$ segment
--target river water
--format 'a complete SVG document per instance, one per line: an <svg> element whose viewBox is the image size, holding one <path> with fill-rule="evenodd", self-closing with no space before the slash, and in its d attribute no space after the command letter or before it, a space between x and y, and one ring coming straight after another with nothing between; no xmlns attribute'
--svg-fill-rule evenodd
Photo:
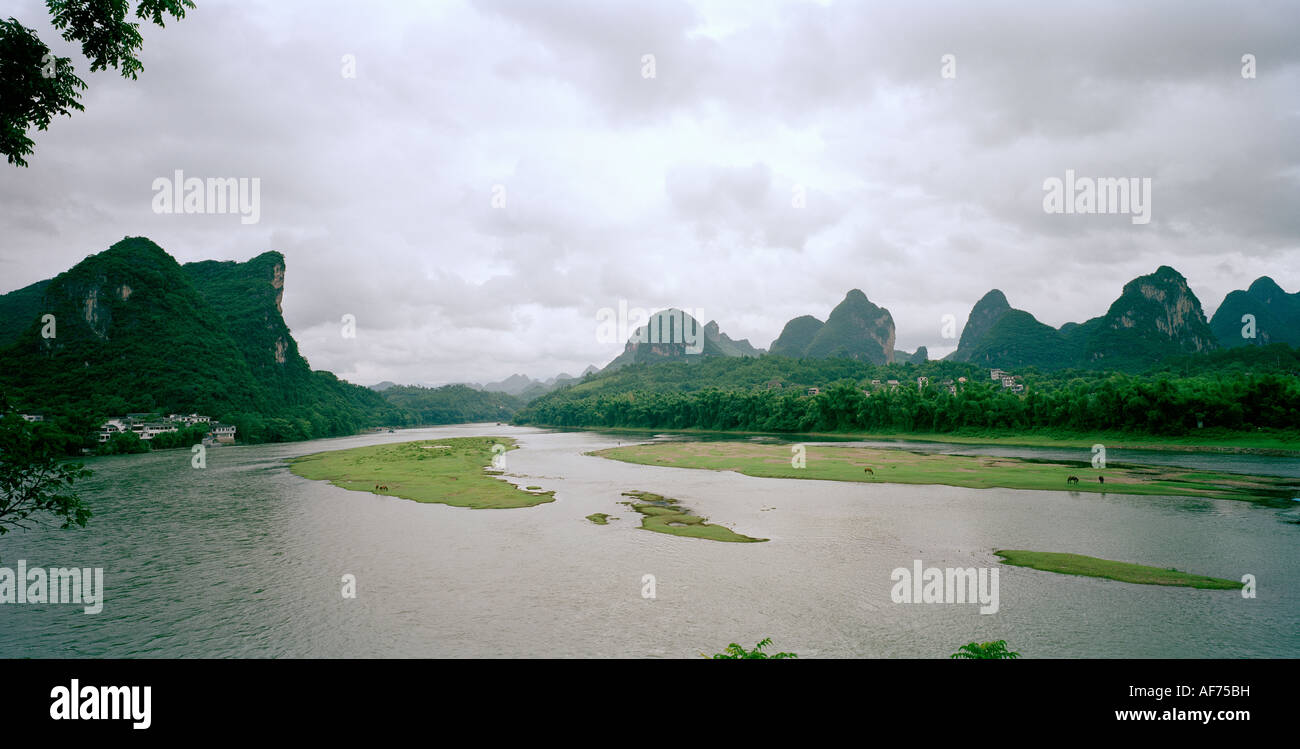
<svg viewBox="0 0 1300 749"><path fill-rule="evenodd" d="M0 657L692 657L771 636L775 647L807 657L945 657L965 642L1004 639L1025 657L1300 657L1300 526L1287 511L1247 503L1193 498L761 479L733 473L632 465L583 454L629 440L625 435L482 425L460 425L279 445L229 446L209 450L205 469L193 469L188 450L93 459L81 494L96 514L85 529L44 528L0 536L0 567L104 567L104 611L91 616L75 605L0 604ZM522 447L507 454L507 479L556 491L556 501L524 510L470 510L348 491L292 475L283 459L323 450L416 439L473 435L514 436ZM1004 548L1072 552L1234 579L1254 574L1258 595L1130 584L998 565L992 550ZM976 604L893 603L891 572L919 561L926 567L999 568L999 611L984 615ZM740 545L639 531L639 515L617 503L634 488L675 497L698 514L766 542ZM1208 467L1241 466L1239 456L1179 455ZM1288 463L1249 462L1258 473L1288 474ZM357 596L343 598L341 576L355 575ZM619 518L599 527L584 518L597 511ZM647 598L646 575L654 575L654 598Z"/></svg>

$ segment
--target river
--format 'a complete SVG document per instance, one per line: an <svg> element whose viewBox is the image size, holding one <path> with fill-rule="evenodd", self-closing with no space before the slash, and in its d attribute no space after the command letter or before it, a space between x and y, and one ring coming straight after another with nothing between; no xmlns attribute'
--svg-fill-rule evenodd
<svg viewBox="0 0 1300 749"><path fill-rule="evenodd" d="M92 616L76 605L0 604L0 657L692 657L771 636L775 648L808 657L945 657L965 642L1004 639L1025 657L1300 657L1300 528L1286 511L1242 502L1193 498L762 479L732 473L633 465L583 454L630 440L626 435L486 425L459 425L278 445L228 446L208 450L206 468L194 469L187 450L90 459L95 474L80 490L95 515L85 529L42 528L0 536L0 566L103 567L106 593L103 611ZM290 474L284 458L366 444L471 435L510 436L522 447L507 454L507 479L556 491L556 502L517 510L470 510L348 491ZM1137 585L998 565L992 550L1004 548L1072 552L1234 579L1254 574L1258 597L1245 599L1238 592ZM981 615L978 604L894 604L891 572L917 560L927 567L997 567L1000 579L998 612ZM736 545L637 530L640 516L618 503L633 488L675 497L698 514L766 542ZM1227 471L1242 456L1179 455ZM343 575L356 576L356 598L341 595ZM584 518L598 511L619 518L599 527ZM647 598L646 575L654 575L654 598ZM971 446L926 446L972 453Z"/></svg>

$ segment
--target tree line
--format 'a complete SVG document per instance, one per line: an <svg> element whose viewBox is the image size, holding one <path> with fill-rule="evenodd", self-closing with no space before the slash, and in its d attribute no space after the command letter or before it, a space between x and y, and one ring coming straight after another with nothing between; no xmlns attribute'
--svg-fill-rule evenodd
<svg viewBox="0 0 1300 749"><path fill-rule="evenodd" d="M987 371L972 366L970 376L952 393L939 377L952 363L874 367L857 363L856 373L841 360L827 364L827 372L858 375L768 389L769 385L727 386L704 382L699 390L651 387L652 368L561 390L532 402L516 419L518 423L571 427L587 426L787 432L892 432L947 433L962 431L1043 429L1078 432L1116 430L1167 436L1186 435L1199 429L1250 430L1295 430L1300 423L1300 379L1292 372L1256 372L1230 368L1188 376L1162 372L1139 375L1094 372L1040 373L1028 369L1022 379L1026 389L1019 394L990 379ZM806 381L815 364L804 361L787 366L787 372L798 372ZM713 378L726 383L749 364L724 365L725 376ZM898 375L898 387L872 385L872 379L885 380L889 374ZM930 372L928 384L918 385L919 372ZM821 388L819 394L808 396L804 386ZM660 385L675 378L667 372Z"/></svg>

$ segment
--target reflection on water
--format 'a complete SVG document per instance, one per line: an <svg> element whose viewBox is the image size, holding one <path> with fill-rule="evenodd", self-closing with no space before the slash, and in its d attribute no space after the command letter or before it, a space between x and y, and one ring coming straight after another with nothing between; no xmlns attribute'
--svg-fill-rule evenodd
<svg viewBox="0 0 1300 749"><path fill-rule="evenodd" d="M209 452L207 469L190 469L188 450L95 459L83 494L96 513L88 529L17 532L0 538L0 566L103 566L107 593L103 613L91 617L74 606L0 604L0 657L447 656L688 657L771 636L776 647L808 657L942 657L969 640L1005 639L1028 657L1300 657L1300 559L1295 551L1300 528L1284 512L1240 502L1185 498L761 479L737 474L623 464L583 454L629 440L625 435L474 425L415 430L293 444L218 448ZM291 475L282 459L321 450L424 438L493 434L517 437L522 448L507 454L509 479L556 492L556 502L521 510L468 510L351 492ZM983 617L975 606L955 604L899 605L890 600L890 572L919 560L936 567L991 567L1000 548L1074 552L1235 579L1248 572L1258 579L1258 598L1248 601L1235 592L1153 587L1002 566L999 613ZM631 488L673 496L715 523L770 542L730 544L639 531L639 515L618 503ZM1256 456L1176 455L1215 466L1273 464ZM1049 449L991 448L997 454L1055 457ZM342 575L356 575L358 597L347 601L340 595ZM655 599L641 597L646 574L655 575ZM606 527L584 519L597 511L612 516ZM1111 461L1136 460L1126 452L1111 451ZM945 446L967 454L985 448Z"/></svg>

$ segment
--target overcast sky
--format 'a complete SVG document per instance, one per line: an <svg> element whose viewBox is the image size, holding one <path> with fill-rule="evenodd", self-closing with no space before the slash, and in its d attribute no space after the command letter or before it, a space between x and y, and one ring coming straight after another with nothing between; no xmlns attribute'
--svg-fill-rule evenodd
<svg viewBox="0 0 1300 749"><path fill-rule="evenodd" d="M973 303L992 287L1054 327L1103 314L1127 280L1167 263L1183 273L1210 314L1228 292L1269 274L1287 291L1300 290L1300 4L1260 2L921 3L712 1L380 2L201 0L183 21L142 28L144 69L137 82L98 72L51 30L42 2L19 0L6 11L70 57L87 83L85 109L37 134L28 170L0 164L0 292L49 278L127 235L149 237L180 261L245 260L270 249L287 256L284 314L310 364L357 383L490 381L518 372L541 378L607 363L622 347L596 338L598 309L628 307L698 309L730 336L766 348L792 316L824 316L854 287L892 312L901 350L926 345L935 357L956 346L941 336L944 314L963 322ZM1042 183L1069 170L1081 176L1152 178L1151 222L1135 226L1129 216L1047 214ZM260 177L260 221L246 226L237 215L155 215L152 182L179 169L188 177ZM356 317L356 338L340 334L344 314ZM1242 77L1245 54L1256 56L1256 78ZM944 77L944 55L955 58L955 77Z"/></svg>

